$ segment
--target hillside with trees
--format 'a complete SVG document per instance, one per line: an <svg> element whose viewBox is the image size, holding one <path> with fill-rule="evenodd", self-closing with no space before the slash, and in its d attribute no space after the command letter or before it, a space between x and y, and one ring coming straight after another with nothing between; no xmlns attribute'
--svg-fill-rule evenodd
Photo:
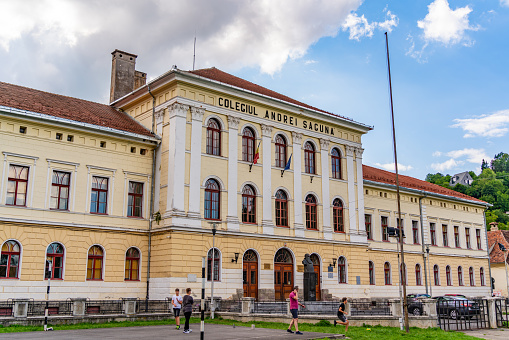
<svg viewBox="0 0 509 340"><path fill-rule="evenodd" d="M460 184L454 186L450 186L451 174L444 175L440 173L428 174L425 180L432 183L460 192L487 202L493 205L486 212L486 220L489 229L489 223L494 222L499 222L499 229L509 229L509 194L509 154L505 153L498 153L490 163L483 160L481 166L481 173L478 177L474 171L469 171L473 181L470 187Z"/></svg>

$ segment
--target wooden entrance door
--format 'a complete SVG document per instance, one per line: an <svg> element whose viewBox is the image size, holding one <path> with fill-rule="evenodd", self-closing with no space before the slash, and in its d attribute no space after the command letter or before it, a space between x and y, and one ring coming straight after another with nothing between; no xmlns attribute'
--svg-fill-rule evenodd
<svg viewBox="0 0 509 340"><path fill-rule="evenodd" d="M311 256L310 257L313 263L314 270L316 277L316 301L320 301L321 299L321 279L320 264L320 260L317 254L311 254Z"/></svg>
<svg viewBox="0 0 509 340"><path fill-rule="evenodd" d="M291 255L287 249L281 249L275 254L274 265L274 278L275 300L278 301L285 301L288 297L293 287L293 259Z"/></svg>
<svg viewBox="0 0 509 340"><path fill-rule="evenodd" d="M258 259L256 254L253 250L249 250L244 254L243 261L243 283L244 297L252 297L258 300Z"/></svg>

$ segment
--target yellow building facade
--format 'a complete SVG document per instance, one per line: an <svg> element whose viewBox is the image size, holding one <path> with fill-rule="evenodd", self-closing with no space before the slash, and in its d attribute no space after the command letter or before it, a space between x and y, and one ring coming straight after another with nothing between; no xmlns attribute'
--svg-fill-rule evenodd
<svg viewBox="0 0 509 340"><path fill-rule="evenodd" d="M388 228L397 225L396 196L393 174L362 165L362 137L372 127L315 108L213 68L187 72L175 68L143 86L113 98L110 107L154 134L138 133L127 136L94 128L74 130L69 125L46 125L41 118L25 123L22 117L1 109L2 151L5 157L2 178L0 240L3 244L2 259L12 261L14 240L20 247L18 277L2 279L3 298L44 296L45 255L50 244L57 242L65 249L62 279L51 281L57 296L105 298L135 297L166 298L175 288L200 290L202 257L207 259L207 296L214 279L214 294L226 298L249 296L262 300L285 300L293 285L303 286L304 256L310 253L317 277L316 297L323 300L345 296L356 298L386 298L398 296L399 273L396 240L386 236ZM461 292L477 296L490 294L488 261L483 213L487 203L411 178L405 178L401 184L402 222L405 233L405 261L409 293L422 293L429 289L433 295ZM10 164L31 166L28 195L32 196L26 206L14 207L6 202ZM69 209L61 212L51 208L52 171L71 172ZM93 176L109 179L107 215L90 211L99 191L92 186ZM74 136L74 143L55 139L55 133ZM114 51L113 61L127 57L137 57L120 51ZM97 272L94 263L101 267L101 279L90 279ZM142 216L128 216L140 207ZM151 221L149 205L152 200L154 213ZM19 133L22 123L27 133ZM423 245L429 245L429 257ZM141 192L135 183L143 184Z"/></svg>

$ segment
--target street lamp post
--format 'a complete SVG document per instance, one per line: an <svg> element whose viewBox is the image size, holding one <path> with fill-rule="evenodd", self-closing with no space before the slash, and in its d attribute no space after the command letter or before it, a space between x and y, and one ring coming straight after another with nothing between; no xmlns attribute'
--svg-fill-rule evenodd
<svg viewBox="0 0 509 340"><path fill-rule="evenodd" d="M509 298L509 282L508 269L507 258L509 254L509 250L505 248L505 246L500 243L498 243L500 250L504 252L504 259L506 275L506 278L507 292Z"/></svg>
<svg viewBox="0 0 509 340"><path fill-rule="evenodd" d="M216 227L216 222L211 222L212 226L213 242L212 252L211 269L211 319L214 319L215 306L214 299L214 294L215 268L215 235L217 230Z"/></svg>

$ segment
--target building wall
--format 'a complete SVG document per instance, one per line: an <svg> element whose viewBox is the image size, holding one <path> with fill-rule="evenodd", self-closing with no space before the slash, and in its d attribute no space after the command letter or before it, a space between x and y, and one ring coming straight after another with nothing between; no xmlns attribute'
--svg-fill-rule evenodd
<svg viewBox="0 0 509 340"><path fill-rule="evenodd" d="M509 280L509 276L506 271L505 265L502 263L491 264L491 272L492 276L495 280L495 285L494 290L493 290L495 294L499 294L502 296L508 296L507 283L508 278Z"/></svg>

